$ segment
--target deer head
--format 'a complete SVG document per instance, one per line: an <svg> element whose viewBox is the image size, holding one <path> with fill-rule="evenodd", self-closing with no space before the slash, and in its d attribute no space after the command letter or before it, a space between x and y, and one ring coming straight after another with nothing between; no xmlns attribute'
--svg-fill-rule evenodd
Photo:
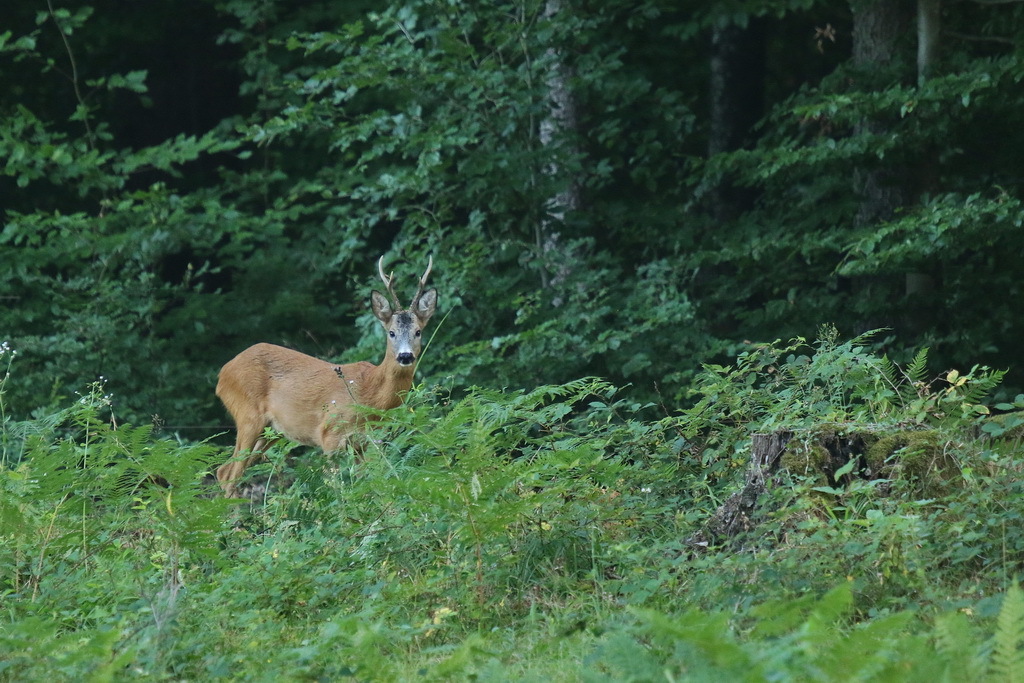
<svg viewBox="0 0 1024 683"><path fill-rule="evenodd" d="M420 279L417 291L408 309L402 309L393 287L394 283L393 273L386 275L383 268L383 256L378 263L379 275L384 284L391 301L375 289L371 293L371 307L374 314L388 333L388 348L387 359L392 359L403 367L413 366L418 359L421 349L423 329L436 309L437 292L434 288L424 291L432 266L432 257L429 258L427 269Z"/></svg>

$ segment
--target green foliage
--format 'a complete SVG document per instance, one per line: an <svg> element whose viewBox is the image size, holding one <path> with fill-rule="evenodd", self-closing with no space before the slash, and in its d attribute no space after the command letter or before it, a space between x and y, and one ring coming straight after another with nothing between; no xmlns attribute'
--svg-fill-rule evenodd
<svg viewBox="0 0 1024 683"><path fill-rule="evenodd" d="M1015 680L1021 674L1019 629L1024 617L1020 603L1021 589L1014 583L1006 593L993 640L994 651L988 656L989 648L959 614L944 615L935 622L934 635L916 630L911 612L902 612L858 623L849 621L854 601L849 584L843 584L820 597L810 596L792 601L763 603L751 610L745 638L738 637L726 613L708 614L694 611L674 617L651 611L640 611L638 626L603 637L586 663L598 670L585 680L651 680L666 673L674 680L859 680L904 681L961 680Z"/></svg>
<svg viewBox="0 0 1024 683"><path fill-rule="evenodd" d="M321 9L295 9L283 3L225 3L222 40L240 50L241 92L255 101L255 107L207 131L132 146L119 138L114 103L94 94L115 85L129 98L154 94L153 69L100 74L72 98L87 118L56 121L27 85L23 101L0 102L9 129L0 139L9 160L6 174L25 190L7 210L0 259L16 307L0 315L16 346L32 350L23 361L18 413L60 404L73 389L102 375L115 381L122 418L186 428L223 421L209 392L195 392L234 351L258 340L284 343L321 355L373 360L381 343L350 328L355 317L362 331L373 328L364 307L376 257L385 251L414 265L433 252L448 318L433 367L462 385L535 386L593 373L642 386L642 401L693 373L692 364L665 361L708 346L685 288L674 280L675 262L667 258L634 263L617 263L577 217L554 223L547 202L582 171L582 147L599 149L598 173L583 181L597 197L612 183L645 188L643 196L663 202L657 221L674 212L655 178L673 167L659 139L687 136L694 121L687 102L625 61L621 20L643 33L653 31L663 10L652 4L617 4L548 19L541 2L507 3L474 9L417 2L363 11L350 3L330 17L348 22L320 31ZM65 15L40 17L24 40L11 35L1 56L20 59L19 79L39 78L28 65L43 62L43 75L60 83L62 60L86 61L82 46L97 40L110 18L102 11ZM554 143L542 143L537 127L546 114L553 45L574 56L580 96L611 115ZM617 203L596 210L623 240L660 228ZM620 179L615 169L642 150L644 160ZM545 230L559 233L562 247L552 253L545 245ZM648 131L635 129L640 115L652 124ZM51 42L59 29L68 41Z"/></svg>
<svg viewBox="0 0 1024 683"><path fill-rule="evenodd" d="M1009 151L1020 146L1019 132L1005 126L1009 112L1019 105L1020 58L1015 49L999 55L943 43L943 52L949 71L920 84L894 59L891 73L867 73L851 60L818 83L809 83L775 105L761 125L763 134L754 148L726 152L708 160L703 187L715 187L707 178L730 177L758 192L759 204L705 241L705 250L690 261L731 264L724 276L706 281L707 295L747 338L764 339L766 326L777 336L790 337L814 323L800 314L814 308L819 320L855 319L864 327L882 324L915 334L917 345L930 347L945 364L962 365L979 354L960 355L964 349L980 350L989 365L1005 367L1016 362L1012 343L997 342L999 321L1019 315L1014 302L1006 299L981 310L971 302L988 299L990 291L1017 292L1018 278L1003 266L1005 253L1019 249L1019 192ZM865 221L862 214L869 176L900 198L893 215ZM958 19L988 35L994 30L987 16L959 14ZM989 274L984 283L973 283L962 275L973 268L985 268ZM933 285L917 291L907 286L907 276L925 276ZM1019 30L1017 13L1001 27L1013 35ZM999 145L977 145L983 135ZM771 264L787 263L781 271Z"/></svg>
<svg viewBox="0 0 1024 683"><path fill-rule="evenodd" d="M664 440L663 431L621 423L612 417L628 407L620 403L605 404L608 417L588 416L584 433L572 416L587 398L607 400L615 390L602 381L583 380L565 385L509 394L477 391L449 404L440 416L421 404L430 394L413 399L413 409L391 416L381 431L370 431L368 459L355 479L346 467L323 479L324 462L298 472L295 483L266 513L265 526L322 523L333 537L353 539L349 552L358 559L356 565L405 597L397 602L419 610L422 602L459 612L462 625L484 620L484 626L498 615L526 614L534 600L567 601L578 583L602 575L617 562L615 548L632 526L662 524L663 507L651 509L648 501L672 479L675 462L650 458L644 446ZM545 584L545 595L528 596ZM452 600L449 595L466 595L470 600Z"/></svg>
<svg viewBox="0 0 1024 683"><path fill-rule="evenodd" d="M344 221L374 230L401 226L391 247L407 256L433 252L452 297L438 364L460 384L502 385L515 376L517 386L568 381L585 373L642 382L649 398L653 379L664 380L657 357L702 344L699 332L684 333L694 314L687 295L672 279L668 261L643 264L636 279L623 280L624 267L595 254L595 237L572 222L551 227L549 200L582 171L578 138L541 141L537 125L546 115L553 45L574 47L581 34L606 30L610 15L575 12L555 20L545 16L543 2L501 2L470 12L461 6L414 2L389 7L335 31L290 36L285 45L319 68L288 80L293 96L302 100L247 131L253 141L291 140L314 133L348 163L321 169L315 182L333 189ZM691 118L684 104L663 91L647 92L642 81L626 88L627 73L616 48L590 46L580 55L576 81L583 97L634 109L663 105L657 125L681 125ZM630 125L621 110L597 132L603 153L615 156L635 154L621 138ZM564 245L552 252L546 230L558 230ZM598 176L586 181L597 192L611 180ZM688 367L670 370L672 377L688 375ZM546 361L554 356L563 360L556 369ZM623 90L603 92L609 82ZM667 128L664 135L677 135L685 131ZM634 226L615 227L625 235Z"/></svg>
<svg viewBox="0 0 1024 683"><path fill-rule="evenodd" d="M990 670L993 675L1003 680L1015 680L1024 675L1024 656L1021 651L1021 647L1024 643L1024 594L1016 583L1006 593L997 623L997 631L994 638Z"/></svg>
<svg viewBox="0 0 1024 683"><path fill-rule="evenodd" d="M714 5L624 0L570 6L551 16L542 0L467 3L230 1L159 8L98 1L87 7L14 7L0 37L0 189L5 199L0 245L0 370L0 680L85 678L648 679L1001 679L1019 677L1021 594L1014 582L1024 564L1020 398L1015 321L1020 320L1020 7L946 4L946 22L976 40L946 40L941 68L921 84L901 57L873 70L851 60L852 18L847 3L776 0ZM273 341L331 358L376 360L383 344L365 304L380 253L407 279L431 253L445 317L419 369L425 385L369 432L364 463L280 449L249 480L267 485L260 504L229 510L205 475L226 456L212 445L163 438L157 428L203 438L225 421L213 393L215 369L251 342ZM753 432L878 436L879 479L859 480L848 462L827 483L786 473L733 547L694 547L686 543L742 481ZM765 115L742 148L708 155L707 61L712 30L765 29ZM576 126L549 131L553 78L562 74L578 105ZM922 487L907 462L940 452L944 486ZM873 182L901 195L889 215L869 215ZM830 326L806 343L822 320L854 329L895 328L842 341ZM564 212L551 201L568 188L580 190L581 206ZM720 206L724 184L747 193L749 201ZM913 31L893 51L910 52Z"/></svg>
<svg viewBox="0 0 1024 683"><path fill-rule="evenodd" d="M295 3L234 1L195 6L198 45L177 28L192 15L167 9L134 15L103 1L87 7L15 8L1 41L0 137L5 195L0 271L7 285L0 325L25 353L14 409L19 418L50 413L78 388L102 375L116 382L120 417L137 424L151 421L200 438L216 431L224 415L205 388L231 354L258 340L283 343L320 356L374 359L381 348L364 305L379 254L410 270L432 252L448 318L424 377L467 386L529 387L596 375L630 385L639 402L682 403L700 360L717 363L762 340L808 337L822 320L842 320L855 331L887 325L900 333L887 341L890 358L907 363L910 349L927 347L939 365L1009 367L1011 392L1021 383L1013 367L1018 280L1011 255L1019 252L1018 143L1020 14L1008 8L946 7L963 31L998 39L944 43L943 70L917 86L901 60L874 74L850 60L851 17L846 3L775 0L713 6L625 0L569 7L550 17L541 0L509 0L478 7L420 1ZM743 148L708 156L707 68L709 32L728 27L766 29L766 114ZM860 218L868 176L914 179L896 213L879 221ZM541 135L551 115L552 79L563 67L577 104L577 125ZM175 59L155 59L154 46L201 65L207 89L182 92ZM712 207L723 179L749 191L752 201L721 214ZM568 187L580 190L580 208L564 214L551 201ZM933 284L908 289L908 276Z"/></svg>
<svg viewBox="0 0 1024 683"><path fill-rule="evenodd" d="M203 388L230 354L257 340L284 343L321 356L374 359L381 348L364 307L374 261L381 252L412 265L433 252L448 317L427 378L451 377L457 386L535 386L592 374L633 386L639 401L682 401L699 359L721 360L757 340L807 336L821 320L848 320L855 329L892 325L907 348L928 346L940 364L965 367L966 349L981 349L985 364L1005 368L1013 358L1004 321L1018 319L1014 254L1018 218L1014 149L1019 59L966 45L949 46L948 71L916 87L896 72L888 82L864 73L838 53L809 53L804 28L837 20L839 35L849 34L843 3L761 2L714 8L619 0L547 16L540 0L505 2L474 8L425 2L294 4L236 0L201 22L230 54L235 81L216 95L225 115L204 128L140 137L126 122L171 106L160 97L168 74L138 51L121 60L118 15L107 6L20 12L0 45L6 65L0 144L13 200L6 207L0 261L8 287L0 323L25 352L16 413L59 405L77 387L104 376L116 381L122 418L183 428L218 425L223 415ZM747 27L770 15L776 23L767 62L793 82L766 84L771 106L753 146L705 158L706 105L691 94L703 90L706 33L718 26ZM887 222L857 222L860 172L908 173L923 158L937 170L934 181ZM556 57L564 61L578 105L578 126L543 139ZM757 191L760 201L723 222L706 206L723 176ZM990 24L988 10L947 9L980 33L1018 30L1016 15ZM581 208L562 217L549 202L570 185L581 190ZM912 295L900 290L907 272L926 275L942 287ZM153 15L131 31L159 36L165 15ZM1001 290L998 311L971 304ZM979 153L982 129L1004 141ZM892 339L891 358L910 360Z"/></svg>
<svg viewBox="0 0 1024 683"><path fill-rule="evenodd" d="M158 439L151 430L113 423L106 388L96 383L73 404L44 420L3 423L5 458L0 464L0 591L5 597L0 643L0 680L144 677L158 679L267 678L649 680L669 674L676 680L741 679L1001 680L1018 675L1022 599L1012 578L1024 564L1024 535L1014 501L1020 498L1020 457L1012 436L948 443L963 469L963 485L923 501L900 479L835 492L841 501L823 516L813 486L796 481L775 490L772 511L741 547L694 551L682 541L705 523L736 479L714 453L739 453L747 446L747 428L717 429L718 446L694 451L686 440L709 428L708 407L653 422L641 418L645 409L606 381L582 379L527 391L416 389L404 405L371 424L361 462L288 448L271 454L272 466L251 467L248 479L268 486L259 503L236 507L221 498L208 472L226 456L225 450ZM920 379L927 376L924 353L903 371L864 347L829 334L809 347L800 340L766 347L739 359L736 368L710 367L699 386L716 388L730 419L761 428L780 424L770 398L791 411L801 395L821 402L787 426L807 425L814 416L907 421ZM938 421L946 432L976 433L977 411L948 408ZM969 384L947 374L935 397L955 387L961 405L977 405ZM0 387L0 408L17 376L20 358Z"/></svg>
<svg viewBox="0 0 1024 683"><path fill-rule="evenodd" d="M811 348L804 339L760 345L739 355L735 367L708 365L696 382L695 393L701 398L689 412L691 432L739 424L749 431L768 431L803 428L826 424L901 424L940 425L948 421L957 424L989 414L989 409L981 403L999 384L1005 372L977 366L963 374L954 370L932 380L926 380L928 349L919 350L904 370L885 356L879 357L868 346L879 331L866 333L840 343L835 327L825 326Z"/></svg>

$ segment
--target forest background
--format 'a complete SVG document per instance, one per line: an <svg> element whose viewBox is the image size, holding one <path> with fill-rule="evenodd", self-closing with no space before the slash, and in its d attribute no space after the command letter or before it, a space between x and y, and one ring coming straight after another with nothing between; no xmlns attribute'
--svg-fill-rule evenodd
<svg viewBox="0 0 1024 683"><path fill-rule="evenodd" d="M921 57L914 2L733 2L729 3L643 2L466 4L462 3L114 2L63 8L28 2L5 3L2 50L2 302L0 329L22 355L9 402L18 416L60 404L98 376L109 378L121 417L138 425L152 420L196 440L221 430L227 420L213 393L218 368L251 342L270 341L333 360L378 359L383 348L366 305L380 254L408 286L432 255L445 318L419 376L457 386L528 387L593 375L631 386L636 397L678 407L701 363L733 358L754 342L813 335L820 324L836 323L844 336L886 327L876 344L897 360L926 345L940 368L981 363L1010 370L1007 386L1024 386L1016 358L1020 297L1017 256L1021 252L1018 4L947 3L923 35L932 50Z"/></svg>
<svg viewBox="0 0 1024 683"><path fill-rule="evenodd" d="M919 0L660 0L370 1L202 0L70 3L23 0L0 7L0 330L3 521L10 526L0 568L8 618L0 676L88 668L170 678L277 675L245 664L274 648L291 676L491 674L581 670L623 681L636 663L685 676L750 664L749 673L847 672L852 663L906 673L904 658L958 672L1018 671L1024 600L1012 585L1024 553L1018 513L1020 450L1013 411L1024 407L1024 368L1017 359L1021 314L1024 5L1019 2ZM252 342L273 342L334 361L379 360L385 345L367 304L381 254L403 297L432 256L440 302L410 405L387 440L376 490L367 479L323 478L323 462L291 474L242 527L225 525L229 509L201 487L202 474L226 456L231 426L213 392L219 367ZM884 484L856 457L782 491L769 516L781 531L731 546L707 526L742 481L754 434L783 432L817 444L821 425L861 445L903 429L928 436L888 443ZM124 492L125 462L172 483L163 493ZM990 628L1008 589L995 645L939 614L965 615ZM900 458L925 452L941 472L939 489ZM524 642L553 642L544 665L516 660ZM337 594L364 600L356 607L329 602ZM81 479L67 480L67 462L79 462ZM213 621L227 602L236 621ZM256 575L266 594L244 591Z"/></svg>

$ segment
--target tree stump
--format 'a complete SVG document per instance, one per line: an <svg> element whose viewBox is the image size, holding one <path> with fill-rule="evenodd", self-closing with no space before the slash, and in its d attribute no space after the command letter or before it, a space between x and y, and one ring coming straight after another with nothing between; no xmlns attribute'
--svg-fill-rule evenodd
<svg viewBox="0 0 1024 683"><path fill-rule="evenodd" d="M959 476L959 470L946 442L936 430L917 428L862 429L853 430L844 425L823 425L818 428L798 432L782 431L766 434L753 434L751 438L751 459L742 488L723 503L702 528L687 539L687 545L696 548L704 548L755 528L754 513L761 495L782 481L781 471L818 482L816 486L842 490L856 479L887 481L875 489L882 494L888 494L890 481L900 480L918 495L931 496L942 495Z"/></svg>
<svg viewBox="0 0 1024 683"><path fill-rule="evenodd" d="M780 459L792 437L792 432L777 432L768 434L752 434L751 453L751 463L746 474L745 483L741 490L729 497L719 508L703 529L687 540L688 545L699 547L706 547L716 540L730 537L752 528L751 515L759 498L767 489L768 482L778 469Z"/></svg>

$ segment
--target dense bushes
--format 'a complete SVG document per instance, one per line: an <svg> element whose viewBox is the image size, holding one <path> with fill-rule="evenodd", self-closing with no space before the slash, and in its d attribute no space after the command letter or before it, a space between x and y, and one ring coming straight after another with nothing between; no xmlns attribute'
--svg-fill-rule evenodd
<svg viewBox="0 0 1024 683"><path fill-rule="evenodd" d="M1009 370L1012 390L1022 384L1015 362L1020 221L1018 144L1020 12L1014 6L945 3L960 33L984 40L944 39L942 67L918 87L910 64L897 59L872 74L851 61L852 8L834 0L764 0L737 7L637 0L566 4L553 14L541 0L511 0L470 7L464 3L249 0L128 9L111 0L78 7L14 6L0 39L0 190L5 196L0 244L0 329L23 350L22 382L8 387L12 411L22 417L53 412L99 375L113 380L124 417L198 440L217 432L225 419L212 391L216 369L248 344L267 340L340 361L373 358L381 351L365 303L382 252L402 278L432 253L446 321L424 377L462 392L469 386L528 388L595 374L630 389L638 399L681 406L701 360L724 362L752 342L812 334L817 323L842 320L845 334L885 325L897 331L874 342L903 362L910 347L928 345L943 366L982 362ZM753 91L766 116L753 130L731 131L742 149L712 149L707 140L722 123L708 114L711 33L730 29L736 51L762 44ZM871 174L907 184L892 215L859 220ZM561 72L577 105L575 123L551 130L553 77ZM567 212L551 205L568 188L579 192L579 206ZM724 183L747 199L717 207ZM915 33L907 30L892 52L909 55Z"/></svg>
<svg viewBox="0 0 1024 683"><path fill-rule="evenodd" d="M905 60L914 31L903 32L888 64L873 70L852 60L859 11L890 4L768 0L736 7L623 0L587 4L507 1L493 3L183 2L170 9L97 0L88 7L14 7L0 37L0 191L6 199L0 242L0 536L0 678L416 678L652 679L657 678L985 678L1020 672L1021 487L1018 301L1020 7L945 3L959 34L920 83ZM423 385L373 433L367 463L280 448L249 476L253 506L219 500L208 473L226 454L204 438L228 429L213 392L216 368L249 343L270 340L336 360L375 359L383 346L365 304L381 252L402 279L432 253L444 317L419 370ZM707 116L710 54L731 37L736 50L759 45L765 117L728 150L707 143L722 123ZM707 529L748 475L754 435L786 435L789 447L729 535ZM560 77L578 105L576 122L552 129L552 95ZM897 328L845 342L829 327L811 345L798 338L831 319L851 329ZM900 198L887 214L864 209L882 190ZM570 211L555 200L572 189L581 201Z"/></svg>
<svg viewBox="0 0 1024 683"><path fill-rule="evenodd" d="M798 341L755 349L735 366L710 366L701 377L695 408L652 421L636 417L643 408L603 381L588 379L526 392L473 391L461 398L423 387L372 432L367 462L354 467L347 457L276 450L247 476L259 498L251 507L218 499L209 473L227 450L155 439L149 430L115 424L104 388L96 385L62 413L31 422L3 418L0 589L6 597L0 634L0 677L201 679L218 677L388 680L418 678L653 680L666 671L681 681L726 677L909 680L983 678L1018 671L1024 598L1012 582L1024 559L1018 512L1020 458L1015 431L986 417L981 395L999 378L983 370L921 382L925 354L908 372L865 350L861 340L842 343L829 333L810 347ZM753 432L780 428L809 434L826 423L838 431L930 427L950 456L941 474L959 483L924 499L914 478L934 475L927 471L865 480L852 465L827 487L805 471L780 471L747 533L709 546L689 542L743 477ZM19 381L16 361L3 388Z"/></svg>

